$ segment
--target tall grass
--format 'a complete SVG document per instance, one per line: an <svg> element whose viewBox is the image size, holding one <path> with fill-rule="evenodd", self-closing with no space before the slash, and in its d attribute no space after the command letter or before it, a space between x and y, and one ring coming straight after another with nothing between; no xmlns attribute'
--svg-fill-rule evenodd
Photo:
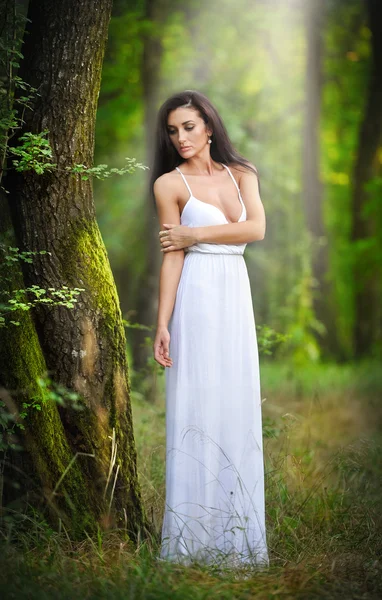
<svg viewBox="0 0 382 600"><path fill-rule="evenodd" d="M9 515L7 525L2 528L0 587L0 598L97 598L114 599L189 598L376 598L382 596L382 519L380 510L382 473L382 404L380 400L382 382L378 365L311 366L297 372L287 365L263 363L261 368L263 408L267 535L271 564L269 569L262 571L217 570L206 566L183 567L156 560L164 506L165 413L163 380L159 377L155 404L148 404L137 389L133 394L133 410L139 474L146 509L158 535L134 548L122 531L99 532L97 537L75 544L64 532L56 533L35 514Z"/></svg>

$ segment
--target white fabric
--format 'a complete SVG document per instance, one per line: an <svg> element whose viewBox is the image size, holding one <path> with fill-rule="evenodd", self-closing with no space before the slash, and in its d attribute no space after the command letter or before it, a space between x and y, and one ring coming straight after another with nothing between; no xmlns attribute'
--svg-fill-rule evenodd
<svg viewBox="0 0 382 600"><path fill-rule="evenodd" d="M170 354L174 365L166 370L166 500L160 558L190 564L193 560L234 565L246 563L269 566L265 527L264 484L262 426L258 349L249 278L243 254L246 245L197 244L187 249L170 324ZM190 197L182 213L181 223L191 227L229 223L221 210L194 197L184 176L178 168L190 192ZM246 210L237 184L229 168L224 164L235 184L243 207L239 221L246 220ZM230 183L227 175L227 193L233 196Z"/></svg>

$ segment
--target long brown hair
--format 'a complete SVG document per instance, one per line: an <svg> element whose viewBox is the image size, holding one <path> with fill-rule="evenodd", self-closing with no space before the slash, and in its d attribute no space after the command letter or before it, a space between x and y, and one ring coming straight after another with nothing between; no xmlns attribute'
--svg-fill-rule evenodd
<svg viewBox="0 0 382 600"><path fill-rule="evenodd" d="M246 169L256 173L259 181L258 171L242 156L237 152L229 138L227 131L216 109L205 95L195 90L186 90L172 95L163 103L158 112L156 126L154 156L149 187L153 199L154 199L153 186L156 179L163 174L171 171L184 162L171 141L168 132L168 116L170 112L180 107L191 107L197 110L204 121L212 130L210 149L212 159L227 165L231 163L239 164Z"/></svg>

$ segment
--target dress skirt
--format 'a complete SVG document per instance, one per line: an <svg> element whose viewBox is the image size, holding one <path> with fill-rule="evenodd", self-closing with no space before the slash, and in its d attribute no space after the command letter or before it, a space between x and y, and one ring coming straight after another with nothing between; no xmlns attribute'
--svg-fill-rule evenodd
<svg viewBox="0 0 382 600"><path fill-rule="evenodd" d="M264 478L259 359L250 285L246 264L242 254L188 252L185 257L173 312L169 323L171 367L166 370L166 494L160 557L184 564L196 562L237 565L245 563L264 566L269 564L265 527Z"/></svg>

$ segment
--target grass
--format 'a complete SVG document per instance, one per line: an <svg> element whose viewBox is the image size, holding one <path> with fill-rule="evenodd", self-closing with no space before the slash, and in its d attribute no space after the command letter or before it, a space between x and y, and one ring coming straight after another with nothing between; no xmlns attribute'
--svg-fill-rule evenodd
<svg viewBox="0 0 382 600"><path fill-rule="evenodd" d="M154 599L297 598L377 598L382 596L382 519L380 510L382 477L382 406L381 399L382 379L378 365L307 365L303 370L263 361L261 368L266 479L267 534L271 565L268 570L249 573L242 579L236 571L217 572L207 567L182 567L156 561L156 544L144 542L135 549L120 531L99 532L98 538L75 544L62 533L54 532L36 516L21 516L12 528L4 529L1 553L0 598L57 598ZM158 377L156 404L148 404L137 391L133 396L133 410L139 473L146 510L156 529L160 531L164 502L165 414L162 377Z"/></svg>

